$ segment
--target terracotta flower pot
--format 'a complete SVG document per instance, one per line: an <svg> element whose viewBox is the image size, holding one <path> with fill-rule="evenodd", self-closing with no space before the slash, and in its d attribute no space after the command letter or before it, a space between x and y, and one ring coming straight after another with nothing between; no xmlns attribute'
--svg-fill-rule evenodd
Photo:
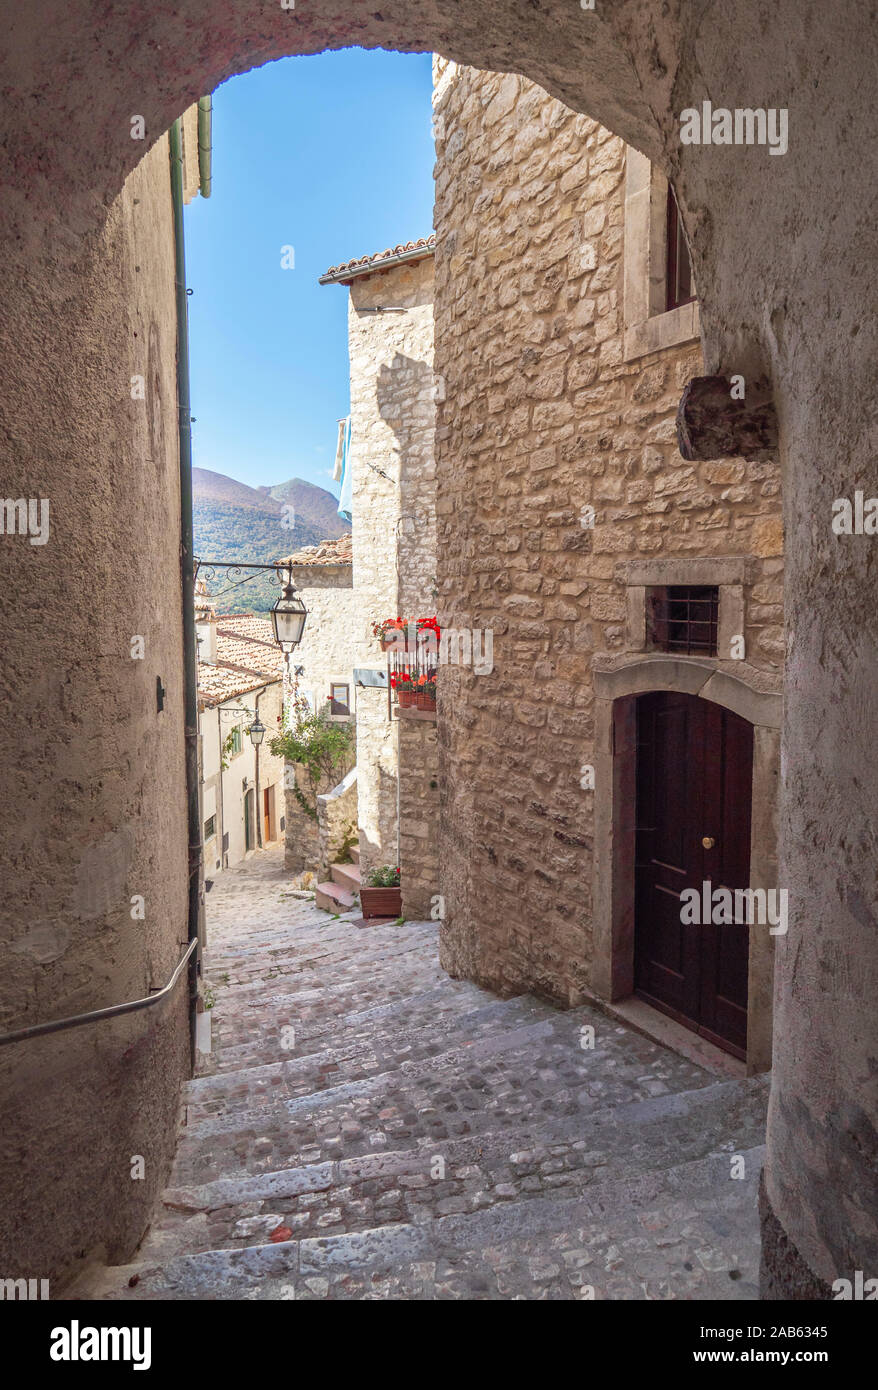
<svg viewBox="0 0 878 1390"><path fill-rule="evenodd" d="M418 696L414 690L398 690L398 703L401 708L411 707L415 705Z"/></svg>
<svg viewBox="0 0 878 1390"><path fill-rule="evenodd" d="M417 704L417 708L427 711L436 711L436 700L435 696L419 692L416 697Z"/></svg>
<svg viewBox="0 0 878 1390"><path fill-rule="evenodd" d="M368 887L362 886L360 890L360 902L364 918L381 917L391 917L396 918L401 916L401 887Z"/></svg>

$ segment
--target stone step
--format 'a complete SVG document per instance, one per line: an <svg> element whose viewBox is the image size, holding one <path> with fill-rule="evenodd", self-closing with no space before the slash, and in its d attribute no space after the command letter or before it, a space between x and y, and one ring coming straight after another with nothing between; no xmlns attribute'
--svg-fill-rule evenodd
<svg viewBox="0 0 878 1390"><path fill-rule="evenodd" d="M323 1089L333 1082L361 1079L369 1075L390 1070L404 1062L429 1059L453 1047L466 1047L478 1040L552 1016L545 1006L524 996L501 1001L487 996L476 1001L453 999L442 1015L434 1008L413 1026L402 1027L398 1015L362 1026L342 1018L339 1027L320 1035L321 1046L313 1046L300 1054L300 1041L294 1025L288 1024L289 1032L278 1036L278 1058L195 1078L182 1087L190 1125L202 1118L252 1106L254 1099L273 1103ZM259 1048L260 1058L268 1055L264 1042Z"/></svg>
<svg viewBox="0 0 878 1390"><path fill-rule="evenodd" d="M360 980L337 980L331 986L315 987L311 979L284 977L270 981L263 990L240 990L226 997L218 990L214 1023L216 1028L215 1052L222 1063L228 1048L248 1044L257 1045L262 1036L271 1047L283 1027L290 1025L305 1031L319 1027L337 1032L347 1017L369 1008L383 1005L441 987L447 980L436 962L426 969L421 961L414 959L398 963L390 975L369 961ZM275 1057L283 1056L279 1047Z"/></svg>
<svg viewBox="0 0 878 1390"><path fill-rule="evenodd" d="M333 1009L313 1010L314 998L290 997L272 1006L272 1012L266 1012L261 1027L245 1015L223 1033L224 1045L215 1049L204 1070L205 1074L222 1074L271 1061L288 1060L290 1055L281 1031L288 1021L282 1010L296 1005L295 1044L297 1056L309 1055L335 1045L346 1046L348 1037L357 1036L365 1047L380 1047L385 1038L393 1039L397 1034L415 1032L432 1025L444 1031L462 1014L497 1002L493 996L466 981L451 981L437 970L435 986L427 990L412 988L397 997L387 997L390 991L383 988L380 1003L369 1006L366 999L350 985L336 993Z"/></svg>
<svg viewBox="0 0 878 1390"><path fill-rule="evenodd" d="M361 1232L140 1260L130 1265L85 1271L66 1297L122 1300L444 1298L512 1299L579 1298L587 1285L595 1298L755 1298L759 1248L756 1194L764 1148L744 1150L745 1177L731 1180L727 1155L710 1157L630 1178L597 1183L583 1196L503 1203L471 1214L451 1214L427 1223L372 1227Z"/></svg>
<svg viewBox="0 0 878 1390"><path fill-rule="evenodd" d="M354 863L341 864L336 862L330 866L331 878L336 883L351 894L358 893L361 885L361 879L359 867Z"/></svg>
<svg viewBox="0 0 878 1390"><path fill-rule="evenodd" d="M455 1212L468 1213L510 1200L523 1201L575 1195L610 1177L615 1181L725 1152L727 1159L759 1145L764 1135L768 1085L763 1077L745 1081L725 1081L684 1094L673 1094L593 1113L585 1130L579 1119L548 1121L536 1128L504 1130L393 1152L379 1153L167 1190L164 1196L165 1211L150 1236L144 1254L241 1247L284 1226L298 1238L345 1233L394 1222L421 1224Z"/></svg>
<svg viewBox="0 0 878 1390"><path fill-rule="evenodd" d="M355 906L355 899L353 894L342 887L335 881L327 881L317 885L315 891L315 903L317 907L330 912L348 912Z"/></svg>
<svg viewBox="0 0 878 1390"><path fill-rule="evenodd" d="M317 940L273 938L255 951L253 961L210 958L205 964L205 970L216 989L234 989L235 995L245 998L247 991L261 993L272 979L289 978L294 985L299 976L307 987L332 988L338 981L359 976L370 963L390 977L396 968L398 956L412 956L409 964L429 974L438 963L434 956L435 924L406 923L399 926L376 928L368 933L353 933L349 921L330 921L321 917L325 930Z"/></svg>
<svg viewBox="0 0 878 1390"><path fill-rule="evenodd" d="M181 1133L172 1185L178 1186L231 1174L360 1155L380 1147L408 1147L417 1140L433 1143L489 1130L577 1114L585 1116L607 1104L619 1104L706 1085L713 1079L708 1073L590 1010L572 1010L543 1020L440 1052L432 1058L401 1063L394 1069L277 1103L267 1101L261 1091L233 1111L199 1119ZM583 1051L577 1046L583 1018L593 1019L595 1050Z"/></svg>
<svg viewBox="0 0 878 1390"><path fill-rule="evenodd" d="M359 842L348 847L352 862L358 865L360 861L360 851Z"/></svg>

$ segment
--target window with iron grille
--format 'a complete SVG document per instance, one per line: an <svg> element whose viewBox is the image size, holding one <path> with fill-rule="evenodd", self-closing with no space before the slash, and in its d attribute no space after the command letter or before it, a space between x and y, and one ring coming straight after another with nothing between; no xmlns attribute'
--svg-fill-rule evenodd
<svg viewBox="0 0 878 1390"><path fill-rule="evenodd" d="M216 836L216 818L214 814L204 822L204 833L203 837L205 842Z"/></svg>
<svg viewBox="0 0 878 1390"><path fill-rule="evenodd" d="M647 624L648 645L651 650L686 655L716 655L719 599L719 586L665 586L647 589Z"/></svg>

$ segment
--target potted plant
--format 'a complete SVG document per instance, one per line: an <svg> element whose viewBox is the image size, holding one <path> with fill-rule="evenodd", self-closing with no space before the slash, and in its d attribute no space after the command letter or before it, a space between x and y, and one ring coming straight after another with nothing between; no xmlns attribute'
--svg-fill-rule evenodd
<svg viewBox="0 0 878 1390"><path fill-rule="evenodd" d="M360 902L364 918L381 917L400 917L402 908L401 902L400 869L389 866L383 866L369 871L367 886L360 887Z"/></svg>
<svg viewBox="0 0 878 1390"><path fill-rule="evenodd" d="M398 647L401 641L405 641L406 620L401 617L384 619L380 622L372 622L373 635L378 638L382 650Z"/></svg>
<svg viewBox="0 0 878 1390"><path fill-rule="evenodd" d="M416 704L417 708L428 711L436 711L436 682L435 675L431 674L419 678L416 690Z"/></svg>
<svg viewBox="0 0 878 1390"><path fill-rule="evenodd" d="M416 680L412 673L406 670L396 673L392 673L390 679L391 688L396 692L398 704L402 708L414 706L416 702L417 692Z"/></svg>

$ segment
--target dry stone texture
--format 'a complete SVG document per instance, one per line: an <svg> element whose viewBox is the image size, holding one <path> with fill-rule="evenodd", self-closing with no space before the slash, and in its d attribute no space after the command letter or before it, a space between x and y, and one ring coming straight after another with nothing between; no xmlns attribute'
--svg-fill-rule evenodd
<svg viewBox="0 0 878 1390"><path fill-rule="evenodd" d="M438 538L442 626L493 630L494 673L447 667L440 695L441 768L447 784L441 853L446 916L442 960L453 973L468 975L503 992L529 987L568 1004L590 989L592 903L593 795L580 788L580 768L595 762L591 659L628 650L627 591L616 565L630 558L751 556L754 582L744 587L746 658L755 669L778 673L782 656L782 532L778 465L730 459L697 464L684 463L675 446L675 413L685 382L704 370L698 342L625 361L622 309L625 144L592 120L569 110L526 79L460 68L436 63L436 371L445 381L445 400L437 406Z"/></svg>

